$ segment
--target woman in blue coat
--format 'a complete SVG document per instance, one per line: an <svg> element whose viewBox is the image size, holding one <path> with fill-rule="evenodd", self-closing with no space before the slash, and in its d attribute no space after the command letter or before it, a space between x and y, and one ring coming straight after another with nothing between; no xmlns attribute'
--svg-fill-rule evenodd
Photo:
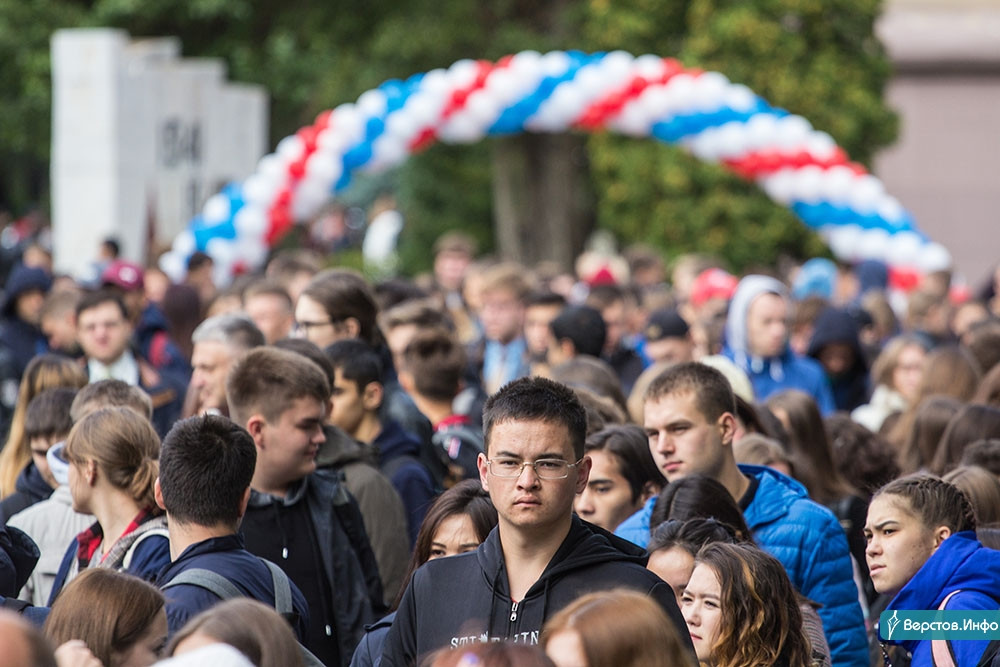
<svg viewBox="0 0 1000 667"><path fill-rule="evenodd" d="M894 596L886 610L997 610L1000 606L1000 553L983 546L975 536L976 520L972 506L965 494L956 487L935 477L911 476L895 480L878 491L871 502L864 531L867 540L866 557L874 587L880 593ZM991 641L985 638L981 640L893 640L887 643L899 645L912 656L912 665L953 665L975 667Z"/></svg>

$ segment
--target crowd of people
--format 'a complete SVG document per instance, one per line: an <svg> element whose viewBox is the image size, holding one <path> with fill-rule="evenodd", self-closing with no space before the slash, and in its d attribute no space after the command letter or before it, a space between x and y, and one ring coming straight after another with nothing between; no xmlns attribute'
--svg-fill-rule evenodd
<svg viewBox="0 0 1000 667"><path fill-rule="evenodd" d="M0 664L123 667L154 665L552 665L556 667L988 664L1000 651L1000 640L884 640L877 621L884 610L1000 610L1000 441L1000 297L994 284L976 299L951 287L948 273L931 274L907 293L894 288L887 266L870 261L851 266L816 258L781 273L735 276L709 257L684 256L667 269L658 253L636 246L620 256L586 253L571 273L480 258L470 238L451 232L437 241L430 275L373 282L307 251L278 251L261 272L215 286L211 258L196 252L183 282L118 257L117 243L105 242L91 281L55 275L45 248L28 248L6 278L0 318L0 627Z"/></svg>

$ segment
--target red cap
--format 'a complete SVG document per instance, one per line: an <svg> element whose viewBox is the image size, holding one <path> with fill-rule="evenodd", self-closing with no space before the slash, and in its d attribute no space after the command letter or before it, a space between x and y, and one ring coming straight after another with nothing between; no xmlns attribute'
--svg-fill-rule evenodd
<svg viewBox="0 0 1000 667"><path fill-rule="evenodd" d="M714 298L729 300L735 291L739 281L736 277L721 269L711 268L700 273L693 282L690 297L691 304L697 307Z"/></svg>
<svg viewBox="0 0 1000 667"><path fill-rule="evenodd" d="M101 276L101 281L103 285L111 285L119 287L124 290L129 291L143 288L144 284L144 272L141 266L137 264L123 260L114 260L106 267Z"/></svg>

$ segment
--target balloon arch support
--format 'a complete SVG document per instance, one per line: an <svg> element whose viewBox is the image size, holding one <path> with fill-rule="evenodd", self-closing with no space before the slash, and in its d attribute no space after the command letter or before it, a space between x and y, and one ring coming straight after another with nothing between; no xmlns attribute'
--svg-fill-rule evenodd
<svg viewBox="0 0 1000 667"><path fill-rule="evenodd" d="M598 53L525 51L493 62L462 60L447 68L388 82L361 95L356 103L346 103L320 114L314 123L283 139L243 184L230 184L210 198L161 259L160 267L175 280L183 275L186 258L199 249L214 258L217 280L224 284L236 273L256 269L265 261L269 248L298 221L312 217L332 196L347 187L354 172L378 172L398 165L435 142L470 144L487 137L527 132L608 131L679 145L701 160L719 165L757 183L775 202L793 210L804 224L818 232L839 259L851 262L872 258L886 262L896 274L912 276L949 267L949 251L920 232L911 216L874 175L850 159L828 134L813 128L807 119L774 107L744 85L732 83L721 73L687 69L675 60L652 55L634 56L624 52Z"/></svg>

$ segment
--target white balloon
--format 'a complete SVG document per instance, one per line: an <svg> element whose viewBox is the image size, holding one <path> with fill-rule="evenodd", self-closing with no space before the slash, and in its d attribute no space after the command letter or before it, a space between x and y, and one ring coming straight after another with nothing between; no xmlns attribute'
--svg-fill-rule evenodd
<svg viewBox="0 0 1000 667"><path fill-rule="evenodd" d="M889 247L886 254L887 263L893 266L914 267L917 265L920 251L924 242L915 232L899 232L891 236Z"/></svg>
<svg viewBox="0 0 1000 667"><path fill-rule="evenodd" d="M832 156L836 149L836 143L830 135L824 132L812 131L807 137L805 143L806 150L813 156L818 159L826 159Z"/></svg>
<svg viewBox="0 0 1000 667"><path fill-rule="evenodd" d="M267 257L268 249L262 239L241 239L238 245L236 254L237 258L243 261L250 270L255 270L262 266Z"/></svg>
<svg viewBox="0 0 1000 667"><path fill-rule="evenodd" d="M543 56L538 51L530 50L526 50L517 53L512 58L510 67L514 69L528 71L542 68Z"/></svg>
<svg viewBox="0 0 1000 667"><path fill-rule="evenodd" d="M265 177L270 181L282 178L286 175L286 166L276 154L272 153L261 158L257 165L256 173Z"/></svg>
<svg viewBox="0 0 1000 667"><path fill-rule="evenodd" d="M846 261L856 261L860 256L860 244L864 230L856 225L841 225L833 228L828 232L828 244L835 255L839 258Z"/></svg>
<svg viewBox="0 0 1000 667"><path fill-rule="evenodd" d="M701 159L707 161L714 162L718 160L722 150L717 128L708 128L694 137L687 140L685 143L688 149L692 154Z"/></svg>
<svg viewBox="0 0 1000 667"><path fill-rule="evenodd" d="M770 197L776 202L783 205L789 205L795 196L797 183L796 178L796 170L789 168L784 168L775 172L771 175L762 179L761 186Z"/></svg>
<svg viewBox="0 0 1000 667"><path fill-rule="evenodd" d="M876 210L879 216L888 222L893 224L901 222L905 215L905 210L901 203L894 197L885 194L879 201Z"/></svg>
<svg viewBox="0 0 1000 667"><path fill-rule="evenodd" d="M445 93L449 90L451 86L448 73L446 70L438 68L430 71L421 79L420 87L436 95Z"/></svg>
<svg viewBox="0 0 1000 667"><path fill-rule="evenodd" d="M249 205L245 205L236 215L234 219L234 225L240 238L262 238L268 227L268 222L264 209Z"/></svg>
<svg viewBox="0 0 1000 667"><path fill-rule="evenodd" d="M777 143L782 147L788 149L804 148L812 129L810 124L805 118L795 115L790 115L782 118L778 121Z"/></svg>
<svg viewBox="0 0 1000 667"><path fill-rule="evenodd" d="M340 176L342 171L341 162L339 158L334 158L324 152L317 151L306 160L305 169L306 178L313 179L322 184L329 189Z"/></svg>
<svg viewBox="0 0 1000 667"><path fill-rule="evenodd" d="M499 117L500 109L496 100L490 93L485 90L479 90L470 95L467 100L465 111L473 122L484 128L490 126Z"/></svg>
<svg viewBox="0 0 1000 667"><path fill-rule="evenodd" d="M545 54L542 58L542 67L546 76L556 77L564 74L569 68L571 61L570 56L562 51L553 51Z"/></svg>
<svg viewBox="0 0 1000 667"><path fill-rule="evenodd" d="M756 105L757 97L754 92L744 85L740 84L735 84L728 87L724 96L724 101L728 106L737 111L747 111Z"/></svg>
<svg viewBox="0 0 1000 667"><path fill-rule="evenodd" d="M861 238L859 249L859 255L864 259L884 260L886 258L888 249L890 244L890 238L888 232L883 229L871 229L865 230Z"/></svg>
<svg viewBox="0 0 1000 667"><path fill-rule="evenodd" d="M850 207L862 214L869 214L874 213L880 199L884 193L884 187L878 179L868 173L857 178L856 179L849 198Z"/></svg>
<svg viewBox="0 0 1000 667"><path fill-rule="evenodd" d="M604 68L596 65L588 65L579 70L574 80L575 86L583 98L588 99L592 99L610 90L612 85L618 81L612 77L611 73Z"/></svg>
<svg viewBox="0 0 1000 667"><path fill-rule="evenodd" d="M921 270L928 273L950 269L952 265L952 259L949 251L941 244L934 242L929 242L924 245L919 252L917 264Z"/></svg>
<svg viewBox="0 0 1000 667"><path fill-rule="evenodd" d="M294 135L290 135L281 140L278 144L276 151L277 155L287 164L295 161L301 158L305 150L304 144L298 136Z"/></svg>
<svg viewBox="0 0 1000 667"><path fill-rule="evenodd" d="M186 257L175 251L169 251L161 256L158 264L160 268L168 277L172 282L177 283L182 282L186 274Z"/></svg>
<svg viewBox="0 0 1000 667"><path fill-rule="evenodd" d="M462 59L452 64L448 69L448 76L450 88L460 88L465 87L472 83L476 76L478 71L478 65L475 60L467 59Z"/></svg>
<svg viewBox="0 0 1000 667"><path fill-rule="evenodd" d="M622 50L617 50L609 53L602 59L602 67L606 69L609 74L614 77L620 79L628 75L636 58L631 54Z"/></svg>
<svg viewBox="0 0 1000 667"><path fill-rule="evenodd" d="M671 111L675 113L691 111L695 103L695 84L694 77L686 73L682 73L672 78L667 87L671 100Z"/></svg>
<svg viewBox="0 0 1000 667"><path fill-rule="evenodd" d="M381 90L376 88L368 90L359 97L356 104L363 116L370 117L380 117L386 113L387 103L387 99L385 93Z"/></svg>
<svg viewBox="0 0 1000 667"><path fill-rule="evenodd" d="M719 129L720 156L723 158L734 158L743 155L747 149L747 138L746 125L735 121L731 121L722 125Z"/></svg>
<svg viewBox="0 0 1000 667"><path fill-rule="evenodd" d="M723 105L729 83L727 78L718 72L706 72L695 80L696 99L695 104L697 109L707 112L715 111Z"/></svg>
<svg viewBox="0 0 1000 667"><path fill-rule="evenodd" d="M825 199L834 204L843 205L847 200L855 179L855 173L850 169L841 165L837 165L825 170L821 192L821 196Z"/></svg>
<svg viewBox="0 0 1000 667"><path fill-rule="evenodd" d="M291 213L294 220L299 221L305 220L313 216L329 198L329 189L314 181L303 181L295 191L292 198L291 207Z"/></svg>
<svg viewBox="0 0 1000 667"><path fill-rule="evenodd" d="M217 263L231 264L235 257L235 244L231 239L211 238L207 243L205 252Z"/></svg>
<svg viewBox="0 0 1000 667"><path fill-rule="evenodd" d="M414 123L419 130L429 125L436 124L443 108L443 96L439 96L429 92L422 91L409 99L404 109L405 114L412 116ZM392 117L394 117L403 114L397 114Z"/></svg>
<svg viewBox="0 0 1000 667"><path fill-rule="evenodd" d="M821 196L824 174L822 169L814 165L809 165L798 170L796 175L795 190L795 198L810 204L814 204L819 203Z"/></svg>
<svg viewBox="0 0 1000 667"><path fill-rule="evenodd" d="M644 54L635 59L633 67L636 73L647 78L655 78L660 76L664 73L666 66L663 58L659 56L650 54Z"/></svg>
<svg viewBox="0 0 1000 667"><path fill-rule="evenodd" d="M773 146L778 132L778 119L773 115L769 113L757 113L750 117L747 123L747 150L751 151L760 150L764 148Z"/></svg>
<svg viewBox="0 0 1000 667"><path fill-rule="evenodd" d="M243 192L244 200L248 203L257 205L266 208L272 203L277 191L278 183L276 178L261 173L257 173L248 178L243 185Z"/></svg>
<svg viewBox="0 0 1000 667"><path fill-rule="evenodd" d="M205 221L210 224L216 224L228 220L231 214L231 207L229 198L219 192L211 196L206 202L203 208L202 216Z"/></svg>
<svg viewBox="0 0 1000 667"><path fill-rule="evenodd" d="M187 257L194 253L197 248L194 236L190 229L183 229L175 238L172 245L172 250L183 257Z"/></svg>

